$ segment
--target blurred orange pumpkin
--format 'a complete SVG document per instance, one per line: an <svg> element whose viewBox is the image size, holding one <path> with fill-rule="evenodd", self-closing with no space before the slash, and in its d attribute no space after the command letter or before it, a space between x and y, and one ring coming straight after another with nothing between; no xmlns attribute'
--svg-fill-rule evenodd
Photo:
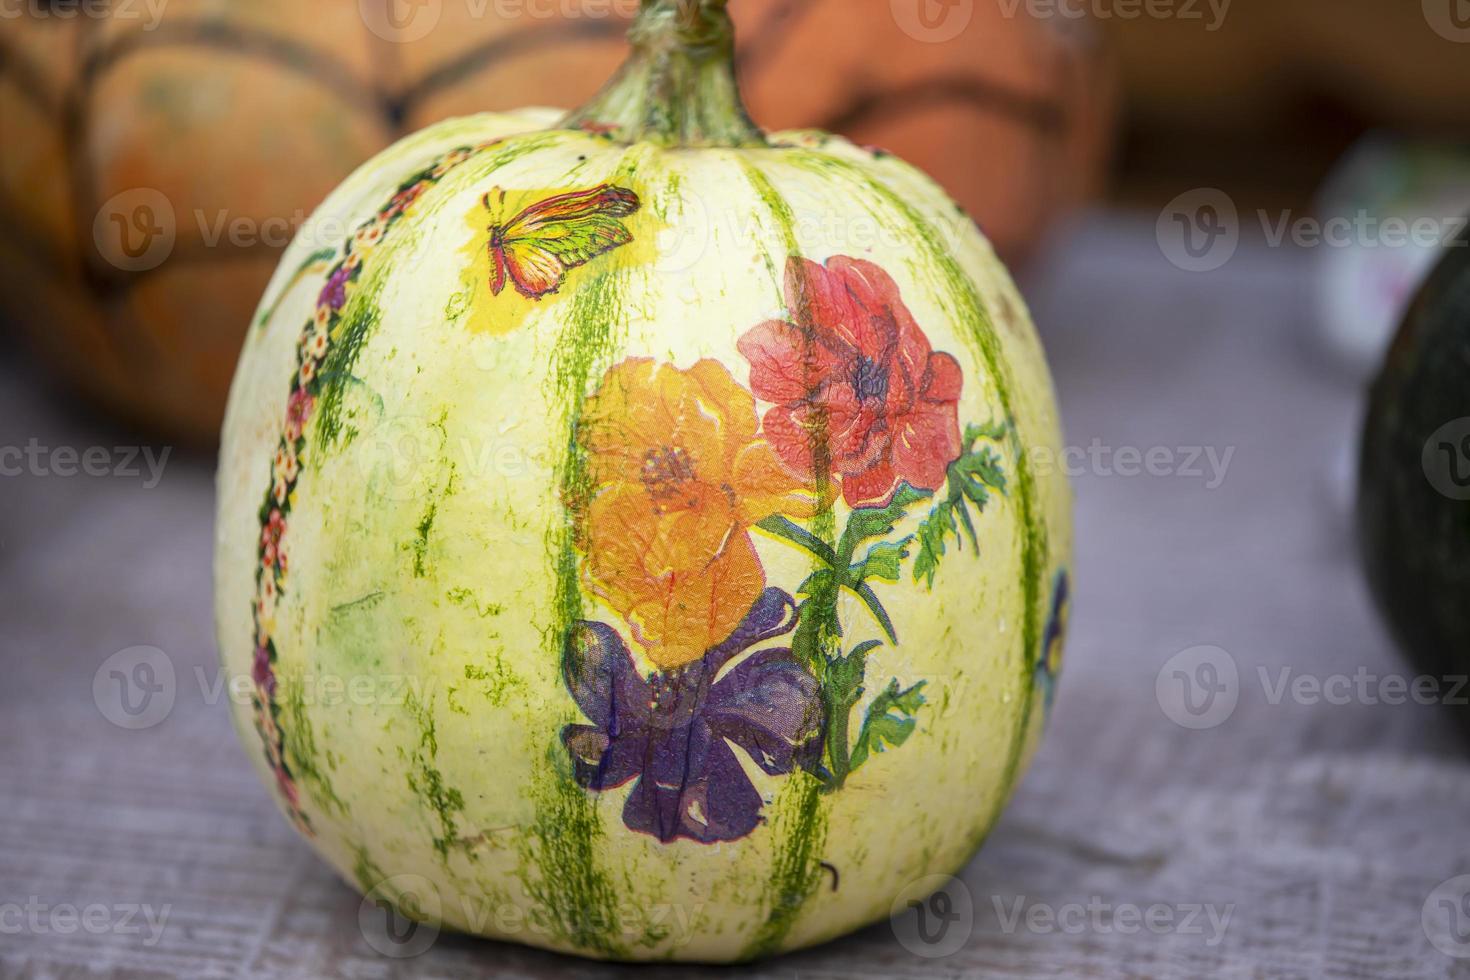
<svg viewBox="0 0 1470 980"><path fill-rule="evenodd" d="M0 34L0 289L0 311L80 388L120 416L165 436L208 445L214 440L241 337L282 249L311 210L350 170L399 136L447 116L528 105L579 105L625 54L623 33L637 0L217 0L115 3L106 17L88 16L88 8L30 0ZM1009 260L1022 259L1051 221L1089 194L1101 172L1110 118L1111 84L1103 59L1072 22L1044 22L973 0L867 0L861 14L852 0L735 0L743 75L753 117L769 128L820 127L891 150L934 175L981 223Z"/></svg>

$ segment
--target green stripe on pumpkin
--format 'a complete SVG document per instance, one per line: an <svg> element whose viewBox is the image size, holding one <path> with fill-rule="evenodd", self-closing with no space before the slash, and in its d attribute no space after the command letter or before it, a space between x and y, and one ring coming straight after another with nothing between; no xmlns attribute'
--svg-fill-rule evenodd
<svg viewBox="0 0 1470 980"><path fill-rule="evenodd" d="M764 897L768 913L742 954L742 959L754 959L776 952L785 940L805 904L820 883L823 852L829 818L822 800L820 782L804 770L796 769L770 809L774 853ZM750 159L741 159L742 168L753 190L764 204L783 240L787 255L781 262L773 262L768 253L766 258L784 302L784 276L787 260L802 258L794 212L766 174ZM835 515L829 505L814 517L812 531L831 547L836 541ZM824 648L834 641L841 644L835 610L821 626ZM814 455L823 456L825 439L814 438ZM813 471L821 475L827 468L817 464ZM814 571L822 566L814 559ZM813 664L818 671L825 665Z"/></svg>
<svg viewBox="0 0 1470 980"><path fill-rule="evenodd" d="M612 253L605 264L586 272L571 297L564 326L552 353L549 402L564 406L561 458L555 470L564 519L548 528L546 540L554 577L553 620L547 633L551 656L560 664L564 640L584 614L575 530L568 502L584 499L593 491L578 431L589 389L615 358L629 321L621 292L630 271L617 253ZM598 859L598 846L604 835L595 798L573 780L560 739L561 721L576 720L570 716L557 723L548 748L548 762L532 790L537 818L521 859L538 870L539 878L523 873L528 894L541 908L554 935L574 946L610 957L627 957L618 916L618 889ZM622 185L636 173L639 155L629 151L605 181Z"/></svg>

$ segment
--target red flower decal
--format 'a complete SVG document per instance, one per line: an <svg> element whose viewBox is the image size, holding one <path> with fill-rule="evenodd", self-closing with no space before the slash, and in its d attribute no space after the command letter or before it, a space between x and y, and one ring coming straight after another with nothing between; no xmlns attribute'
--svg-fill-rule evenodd
<svg viewBox="0 0 1470 980"><path fill-rule="evenodd" d="M261 540L261 555L262 565L267 569L278 566L284 574L286 566L286 557L280 543L286 529L285 519L278 509L273 509L262 529Z"/></svg>
<svg viewBox="0 0 1470 980"><path fill-rule="evenodd" d="M751 387L758 398L776 405L764 415L764 433L783 462L810 477L817 459L840 479L844 500L851 507L887 506L901 481L921 490L938 490L945 480L947 467L961 452L957 409L963 381L960 365L950 354L935 351L901 299L896 283L882 268L870 262L839 256L824 265L794 257L787 264L785 290L792 321L769 321L745 333L737 347L751 363Z"/></svg>
<svg viewBox="0 0 1470 980"><path fill-rule="evenodd" d="M287 439L293 443L301 437L304 427L310 416L314 406L315 398L304 388L299 388L290 395L285 424L285 434Z"/></svg>

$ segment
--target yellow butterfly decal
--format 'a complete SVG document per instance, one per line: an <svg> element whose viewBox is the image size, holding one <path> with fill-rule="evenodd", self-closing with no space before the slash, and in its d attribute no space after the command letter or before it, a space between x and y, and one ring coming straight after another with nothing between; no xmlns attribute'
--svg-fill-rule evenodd
<svg viewBox="0 0 1470 980"><path fill-rule="evenodd" d="M642 205L636 192L605 183L589 190L569 192L534 203L507 221L502 220L506 192L497 186L481 200L494 219L490 226L488 246L492 265L489 289L498 296L510 281L521 294L536 301L560 289L567 272L632 241L632 236L619 219L635 214Z"/></svg>

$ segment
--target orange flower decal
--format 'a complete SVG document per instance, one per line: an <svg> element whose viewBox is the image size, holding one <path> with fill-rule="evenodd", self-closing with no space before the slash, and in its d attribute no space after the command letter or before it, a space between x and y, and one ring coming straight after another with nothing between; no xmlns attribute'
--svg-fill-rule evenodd
<svg viewBox="0 0 1470 980"><path fill-rule="evenodd" d="M815 493L782 462L759 434L755 400L718 361L704 359L685 370L635 357L610 368L585 408L583 436L592 484L583 523L587 560L584 566L590 589L623 617L652 663L667 671L692 662L730 635L764 590L766 577L748 530L772 514L809 517L819 508Z"/></svg>

